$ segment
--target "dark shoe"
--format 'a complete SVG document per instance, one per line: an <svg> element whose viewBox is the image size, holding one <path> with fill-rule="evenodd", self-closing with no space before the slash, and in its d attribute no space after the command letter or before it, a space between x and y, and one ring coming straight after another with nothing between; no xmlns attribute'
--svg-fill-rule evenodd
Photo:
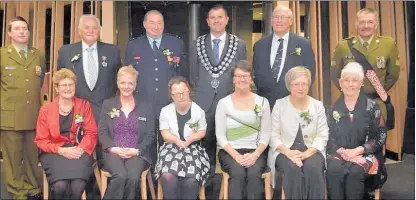
<svg viewBox="0 0 416 200"><path fill-rule="evenodd" d="M44 198L43 199L43 194L42 193L38 193L38 194L32 196L28 196L27 200L43 200Z"/></svg>

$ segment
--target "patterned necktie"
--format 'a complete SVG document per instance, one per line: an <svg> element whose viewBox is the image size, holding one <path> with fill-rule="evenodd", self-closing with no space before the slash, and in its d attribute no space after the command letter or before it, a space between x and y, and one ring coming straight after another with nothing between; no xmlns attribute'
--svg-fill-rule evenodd
<svg viewBox="0 0 416 200"><path fill-rule="evenodd" d="M89 78L89 84L88 82L89 87L91 90L92 91L95 86L96 82L97 82L98 74L98 68L94 60L93 54L94 48L90 47L88 49L87 47L88 55L88 61L87 74Z"/></svg>
<svg viewBox="0 0 416 200"><path fill-rule="evenodd" d="M282 62L283 47L283 43L284 39L280 38L279 40L278 38L279 44L278 49L276 53L276 55L273 66L272 67L272 73L274 78L277 79L280 70L280 66Z"/></svg>
<svg viewBox="0 0 416 200"><path fill-rule="evenodd" d="M158 51L157 42L155 39L153 42L153 51L156 52Z"/></svg>
<svg viewBox="0 0 416 200"><path fill-rule="evenodd" d="M24 64L26 62L26 58L25 51L24 50L20 50L19 53L20 56Z"/></svg>
<svg viewBox="0 0 416 200"><path fill-rule="evenodd" d="M214 46L213 50L214 56L214 61L215 63L213 64L218 65L219 63L220 58L219 51L219 44L221 40L219 39L215 39L213 40Z"/></svg>

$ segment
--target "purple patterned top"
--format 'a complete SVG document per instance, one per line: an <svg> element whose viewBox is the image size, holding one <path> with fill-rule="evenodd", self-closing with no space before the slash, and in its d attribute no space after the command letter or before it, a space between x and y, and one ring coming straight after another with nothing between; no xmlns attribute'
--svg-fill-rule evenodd
<svg viewBox="0 0 416 200"><path fill-rule="evenodd" d="M120 110L120 116L115 118L114 119L114 124L113 128L114 132L114 142L116 147L129 148L137 148L138 134L138 125L139 127L136 111L137 108L134 108L129 114L127 119L123 111Z"/></svg>

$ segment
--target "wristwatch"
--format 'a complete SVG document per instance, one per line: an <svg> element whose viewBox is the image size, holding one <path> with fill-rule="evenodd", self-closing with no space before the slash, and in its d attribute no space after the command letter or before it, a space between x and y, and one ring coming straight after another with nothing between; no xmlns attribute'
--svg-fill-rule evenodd
<svg viewBox="0 0 416 200"><path fill-rule="evenodd" d="M141 154L140 150L137 150L137 152L136 156L139 157Z"/></svg>

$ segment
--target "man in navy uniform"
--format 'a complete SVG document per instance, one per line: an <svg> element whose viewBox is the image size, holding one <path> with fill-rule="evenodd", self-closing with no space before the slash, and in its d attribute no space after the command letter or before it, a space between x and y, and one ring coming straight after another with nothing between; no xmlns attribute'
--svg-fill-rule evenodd
<svg viewBox="0 0 416 200"><path fill-rule="evenodd" d="M153 107L157 123L159 120L160 109L170 103L168 88L168 83L171 78L185 72L186 67L184 63L185 59L184 49L184 44L182 40L176 37L164 33L164 19L162 14L156 10L152 10L145 13L143 24L147 34L132 40L127 43L126 56L125 60L127 65L131 65L140 73L137 81L136 94L139 99L146 100L153 103ZM153 162L156 162L156 149L153 149L151 154ZM158 131L158 122L156 126ZM158 138L161 137L157 133Z"/></svg>

